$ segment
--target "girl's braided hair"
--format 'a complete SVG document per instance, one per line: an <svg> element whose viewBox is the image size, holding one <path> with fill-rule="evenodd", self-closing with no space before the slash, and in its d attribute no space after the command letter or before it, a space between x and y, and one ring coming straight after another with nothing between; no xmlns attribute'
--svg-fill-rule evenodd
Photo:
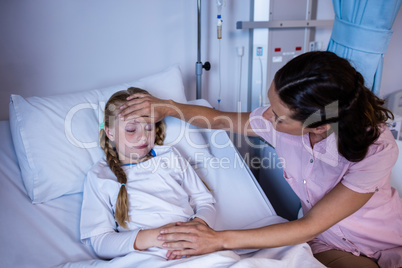
<svg viewBox="0 0 402 268"><path fill-rule="evenodd" d="M116 202L115 211L115 220L122 227L127 229L127 222L130 221L128 213L129 208L128 195L125 185L127 182L127 178L126 174L120 165L120 161L113 142L106 135L105 129L101 129L100 134L100 147L104 150L107 162L110 168L116 176L118 181L121 185ZM120 91L113 94L105 105L104 120L104 126L110 128L114 128L114 121L117 119L119 110L118 107L126 102L127 97L135 93L149 94L147 91L139 88L131 87L126 90ZM155 136L155 145L162 145L165 137L165 123L162 121L156 123L155 128L156 135Z"/></svg>

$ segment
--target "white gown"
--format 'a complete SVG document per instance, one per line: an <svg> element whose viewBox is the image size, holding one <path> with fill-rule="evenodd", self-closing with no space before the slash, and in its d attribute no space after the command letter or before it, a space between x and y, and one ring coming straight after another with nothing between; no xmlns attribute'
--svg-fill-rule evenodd
<svg viewBox="0 0 402 268"><path fill-rule="evenodd" d="M138 233L142 229L156 228L172 222L185 221L198 216L213 227L215 217L214 198L190 165L173 147L161 146L154 146L156 156L146 161L136 164L122 166L127 175L127 181L126 186L129 198L129 216L128 231L115 223L114 215L116 200L121 185L107 164L105 157L101 160L89 171L84 185L83 200L81 215L81 240L85 243L91 244L98 255L104 258L112 258L125 255L133 251L134 242ZM160 254L165 254L167 250L161 250Z"/></svg>

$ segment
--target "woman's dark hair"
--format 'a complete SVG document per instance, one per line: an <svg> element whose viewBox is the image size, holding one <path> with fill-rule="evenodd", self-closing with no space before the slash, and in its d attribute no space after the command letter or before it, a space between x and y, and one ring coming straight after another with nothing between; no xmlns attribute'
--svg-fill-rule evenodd
<svg viewBox="0 0 402 268"><path fill-rule="evenodd" d="M277 72L274 78L274 83L276 91L283 102L292 112L291 118L303 122L305 127L313 128L326 124L338 125L338 152L349 161L358 162L364 158L370 145L376 141L381 133L380 125L389 119L393 119L393 114L383 106L384 101L373 94L364 84L364 78L348 61L331 52L316 52L305 53L291 60Z"/></svg>

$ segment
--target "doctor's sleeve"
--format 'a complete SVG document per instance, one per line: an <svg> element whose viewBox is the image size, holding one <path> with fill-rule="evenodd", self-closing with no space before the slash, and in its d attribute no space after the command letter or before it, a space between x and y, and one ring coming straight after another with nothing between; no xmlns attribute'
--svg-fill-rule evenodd
<svg viewBox="0 0 402 268"><path fill-rule="evenodd" d="M378 145L375 144L371 146L365 158L358 162L353 163L341 181L342 184L352 190L361 193L366 193L378 191L385 183L389 182L392 169L396 162L398 155L398 148L394 141L390 142L384 141Z"/></svg>
<svg viewBox="0 0 402 268"><path fill-rule="evenodd" d="M262 138L274 147L276 147L276 143L277 133L273 126L271 122L263 117L264 112L270 107L268 106L264 106L266 107L260 107L251 112L249 119L249 122L250 126L256 134Z"/></svg>

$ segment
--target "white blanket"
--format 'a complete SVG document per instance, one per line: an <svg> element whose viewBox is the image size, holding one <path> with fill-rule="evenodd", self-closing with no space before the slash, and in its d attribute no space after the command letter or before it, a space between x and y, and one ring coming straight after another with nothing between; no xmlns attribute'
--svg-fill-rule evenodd
<svg viewBox="0 0 402 268"><path fill-rule="evenodd" d="M145 251L134 252L122 257L115 258L109 261L103 260L92 260L76 262L72 262L59 266L63 268L98 267L112 268L119 267L154 268L167 267L190 267L194 268L199 267L271 267L279 268L282 267L290 268L294 267L300 268L304 267L308 268L325 267L313 257L311 250L307 243L297 245L275 248L256 250L228 250L176 260L167 261L165 257L167 250L163 250L158 248L151 248ZM286 221L278 216L273 215L243 227L240 229L251 229Z"/></svg>
<svg viewBox="0 0 402 268"><path fill-rule="evenodd" d="M319 267L325 267L312 256L311 250L307 244L268 249L261 249L256 252L243 255L239 255L230 250L222 251L204 255L168 261L163 254L166 252L158 249L151 249L141 252L134 252L123 257L116 258L110 261L94 260L71 263L68 263L60 267L67 268L90 267L102 267L106 268L113 267L135 267L139 268L143 267L147 268L172 267L235 267L273 267L278 268L282 267L286 268L295 267L301 268L302 267L310 268Z"/></svg>

